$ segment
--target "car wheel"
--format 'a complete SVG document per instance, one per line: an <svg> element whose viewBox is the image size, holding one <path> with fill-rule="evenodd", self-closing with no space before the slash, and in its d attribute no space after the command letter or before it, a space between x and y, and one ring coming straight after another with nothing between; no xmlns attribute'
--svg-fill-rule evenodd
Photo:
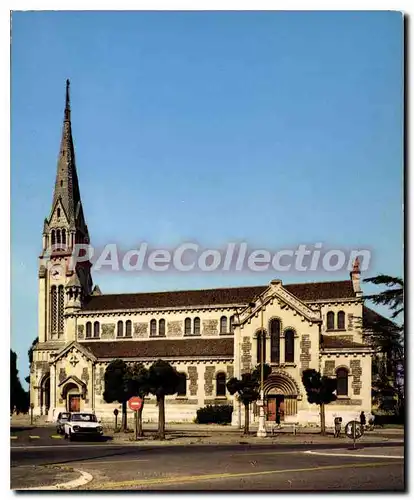
<svg viewBox="0 0 414 500"><path fill-rule="evenodd" d="M68 439L68 435L65 431L64 434L64 439Z"/></svg>
<svg viewBox="0 0 414 500"><path fill-rule="evenodd" d="M74 439L74 437L71 431L69 431L69 441L73 441Z"/></svg>

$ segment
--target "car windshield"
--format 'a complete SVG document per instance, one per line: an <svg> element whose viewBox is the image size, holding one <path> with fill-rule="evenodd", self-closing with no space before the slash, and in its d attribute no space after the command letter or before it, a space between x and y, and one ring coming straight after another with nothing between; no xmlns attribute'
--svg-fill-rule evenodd
<svg viewBox="0 0 414 500"><path fill-rule="evenodd" d="M97 422L97 419L95 415L93 414L81 413L83 414L75 414L71 415L71 421L90 422Z"/></svg>

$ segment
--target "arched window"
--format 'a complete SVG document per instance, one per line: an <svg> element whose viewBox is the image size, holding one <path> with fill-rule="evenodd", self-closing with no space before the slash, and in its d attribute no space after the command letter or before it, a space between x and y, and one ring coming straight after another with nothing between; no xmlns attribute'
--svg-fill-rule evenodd
<svg viewBox="0 0 414 500"><path fill-rule="evenodd" d="M235 317L233 314L230 318L230 323L229 321L230 325L230 332L231 334L234 333L234 321Z"/></svg>
<svg viewBox="0 0 414 500"><path fill-rule="evenodd" d="M285 362L289 363L293 363L294 361L294 346L295 332L292 330L287 330L285 333Z"/></svg>
<svg viewBox="0 0 414 500"><path fill-rule="evenodd" d="M62 244L65 245L66 245L66 230L64 229L62 229Z"/></svg>
<svg viewBox="0 0 414 500"><path fill-rule="evenodd" d="M221 372L216 375L216 396L217 396L221 397L226 396L226 374L222 372Z"/></svg>
<svg viewBox="0 0 414 500"><path fill-rule="evenodd" d="M123 323L122 321L118 321L117 326L117 337L123 337Z"/></svg>
<svg viewBox="0 0 414 500"><path fill-rule="evenodd" d="M86 338L91 338L92 336L92 324L91 322L87 322L86 325Z"/></svg>
<svg viewBox="0 0 414 500"><path fill-rule="evenodd" d="M177 396L186 396L187 390L187 378L185 373L180 372L178 373L179 377L179 382L177 392Z"/></svg>
<svg viewBox="0 0 414 500"><path fill-rule="evenodd" d="M55 230L52 230L51 233L51 243L53 246L56 242L56 239Z"/></svg>
<svg viewBox="0 0 414 500"><path fill-rule="evenodd" d="M57 229L56 232L56 243L59 244L61 243L61 233L60 229Z"/></svg>
<svg viewBox="0 0 414 500"><path fill-rule="evenodd" d="M200 335L200 318L196 317L194 320L194 327L193 325L194 330L193 331L194 335Z"/></svg>
<svg viewBox="0 0 414 500"><path fill-rule="evenodd" d="M191 320L190 318L186 318L185 321L185 335L191 335Z"/></svg>
<svg viewBox="0 0 414 500"><path fill-rule="evenodd" d="M159 336L165 336L165 319L160 319L159 322L159 333L158 331Z"/></svg>
<svg viewBox="0 0 414 500"><path fill-rule="evenodd" d="M335 327L334 322L334 313L331 311L330 310L327 314L327 330L334 330Z"/></svg>
<svg viewBox="0 0 414 500"><path fill-rule="evenodd" d="M127 320L126 323L126 329L125 336L128 337L132 337L132 322L129 320Z"/></svg>
<svg viewBox="0 0 414 500"><path fill-rule="evenodd" d="M227 332L227 318L226 316L222 316L220 319L220 333L222 334L226 334Z"/></svg>
<svg viewBox="0 0 414 500"><path fill-rule="evenodd" d="M343 311L339 311L337 315L337 329L341 330L345 330L345 314Z"/></svg>
<svg viewBox="0 0 414 500"><path fill-rule="evenodd" d="M154 319L152 319L150 323L150 336L156 336L157 332L157 327L156 320Z"/></svg>
<svg viewBox="0 0 414 500"><path fill-rule="evenodd" d="M57 287L52 285L51 290L51 333L55 333L57 332L58 310L58 304Z"/></svg>
<svg viewBox="0 0 414 500"><path fill-rule="evenodd" d="M100 334L100 326L99 322L95 321L97 322L94 322L94 338L99 338Z"/></svg>
<svg viewBox="0 0 414 500"><path fill-rule="evenodd" d="M270 324L271 350L271 363L280 363L280 342L281 324L278 319L271 319Z"/></svg>
<svg viewBox="0 0 414 500"><path fill-rule="evenodd" d="M345 368L338 368L336 372L337 384L337 390L336 392L338 396L347 396L348 394L348 370Z"/></svg>
<svg viewBox="0 0 414 500"><path fill-rule="evenodd" d="M58 332L59 334L63 334L64 330L64 289L63 285L60 285L58 289Z"/></svg>
<svg viewBox="0 0 414 500"><path fill-rule="evenodd" d="M263 359L265 363L266 361L266 333L267 332L263 331L263 342L262 339L262 333L260 330L257 334L257 362L259 365L262 361L262 345L263 347Z"/></svg>

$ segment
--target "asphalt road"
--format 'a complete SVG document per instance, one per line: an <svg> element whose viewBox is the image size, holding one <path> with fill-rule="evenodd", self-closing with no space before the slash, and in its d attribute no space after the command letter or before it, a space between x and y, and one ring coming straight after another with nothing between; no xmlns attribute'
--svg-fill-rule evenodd
<svg viewBox="0 0 414 500"><path fill-rule="evenodd" d="M73 467L91 473L95 479L81 489L122 490L199 490L203 491L232 490L355 490L403 491L404 485L404 448L396 443L367 444L352 451L349 441L332 443L327 450L327 444L270 445L182 446L158 446L120 445L104 443L69 443L63 439L47 444L30 443L24 444L12 443L11 454L12 476L34 466L61 465Z"/></svg>

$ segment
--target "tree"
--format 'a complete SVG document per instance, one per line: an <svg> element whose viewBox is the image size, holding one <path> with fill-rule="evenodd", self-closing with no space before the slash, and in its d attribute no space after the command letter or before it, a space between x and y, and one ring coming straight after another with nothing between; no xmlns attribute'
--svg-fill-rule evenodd
<svg viewBox="0 0 414 500"><path fill-rule="evenodd" d="M31 370L31 366L33 362L33 353L34 349L38 342L39 338L37 336L33 341L28 351L29 365L29 371ZM25 380L30 386L30 375L26 377L25 376Z"/></svg>
<svg viewBox="0 0 414 500"><path fill-rule="evenodd" d="M380 408L386 410L392 409L400 414L404 411L404 367L405 363L404 354L404 321L399 325L371 311L372 318L369 323L369 342L377 352L374 362L376 369L373 378L373 388L372 392L373 398ZM363 298L377 305L386 306L392 311L391 318L396 320L400 314L404 315L404 282L401 278L380 274L370 278L366 278L364 282L386 287L386 289L376 294L367 295Z"/></svg>
<svg viewBox="0 0 414 500"><path fill-rule="evenodd" d="M244 434L249 434L249 410L250 404L258 399L260 395L261 365L259 365L251 372L243 373L240 380L234 377L229 380L226 385L228 390L231 395L237 394L238 398L244 406L245 410L245 417ZM263 364L264 380L271 374L271 369L269 365Z"/></svg>
<svg viewBox="0 0 414 500"><path fill-rule="evenodd" d="M166 361L159 359L153 363L149 369L149 392L156 396L157 404L159 409L158 430L158 435L159 439L165 439L165 395L172 395L176 393L179 387L180 377L177 371Z"/></svg>
<svg viewBox="0 0 414 500"><path fill-rule="evenodd" d="M320 405L320 412L321 434L325 435L326 431L325 422L325 405L338 399L335 393L337 387L337 383L336 379L325 376L321 376L320 372L313 369L308 369L303 371L302 376L302 381L306 391L309 403Z"/></svg>
<svg viewBox="0 0 414 500"><path fill-rule="evenodd" d="M149 370L141 363L136 363L128 368L127 379L127 390L129 397L136 396L140 397L142 400L142 405L140 410L138 410L138 436L143 436L142 423L142 414L144 406L145 398L148 394L150 389L149 378Z"/></svg>
<svg viewBox="0 0 414 500"><path fill-rule="evenodd" d="M129 398L128 387L128 368L125 362L120 359L115 359L110 363L106 369L104 379L105 387L103 395L105 402L110 403L117 401L122 405L122 430L126 432L127 426L127 402Z"/></svg>
<svg viewBox="0 0 414 500"><path fill-rule="evenodd" d="M10 410L11 414L15 409L18 414L19 412L27 413L29 408L29 396L28 392L24 390L21 384L18 373L17 364L17 355L14 351L10 350Z"/></svg>

